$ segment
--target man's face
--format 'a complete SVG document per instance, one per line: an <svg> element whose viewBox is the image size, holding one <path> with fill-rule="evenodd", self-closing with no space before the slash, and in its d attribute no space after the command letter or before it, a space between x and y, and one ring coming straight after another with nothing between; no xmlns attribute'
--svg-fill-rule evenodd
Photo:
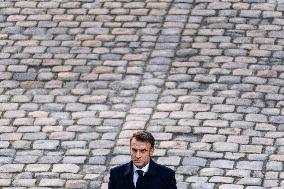
<svg viewBox="0 0 284 189"><path fill-rule="evenodd" d="M150 158L153 154L154 150L154 148L151 148L151 144L149 142L145 142L137 141L134 137L131 141L130 145L130 149L131 159L136 167L140 168L140 169L142 168L150 162Z"/></svg>

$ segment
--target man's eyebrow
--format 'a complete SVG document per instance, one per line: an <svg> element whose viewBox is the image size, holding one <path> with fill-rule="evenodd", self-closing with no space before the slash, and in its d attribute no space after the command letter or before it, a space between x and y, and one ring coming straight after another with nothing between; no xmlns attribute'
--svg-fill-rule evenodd
<svg viewBox="0 0 284 189"><path fill-rule="evenodd" d="M145 149L140 149L140 151L147 151L146 147Z"/></svg>
<svg viewBox="0 0 284 189"><path fill-rule="evenodd" d="M136 147L131 147L131 149L136 150L138 150L143 151L143 150L147 151L147 149L146 148L140 149L134 148Z"/></svg>

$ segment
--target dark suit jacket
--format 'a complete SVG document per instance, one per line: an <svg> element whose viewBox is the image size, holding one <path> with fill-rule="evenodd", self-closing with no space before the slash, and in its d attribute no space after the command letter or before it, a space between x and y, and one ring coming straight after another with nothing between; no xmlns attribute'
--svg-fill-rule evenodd
<svg viewBox="0 0 284 189"><path fill-rule="evenodd" d="M175 172L171 169L164 166L158 164L151 160L150 163L149 167L148 172L145 173L144 178L144 184L143 189L177 189L176 185ZM129 163L115 167L110 170L110 175L109 180L108 189L135 189L135 187L133 183L133 163L131 160Z"/></svg>

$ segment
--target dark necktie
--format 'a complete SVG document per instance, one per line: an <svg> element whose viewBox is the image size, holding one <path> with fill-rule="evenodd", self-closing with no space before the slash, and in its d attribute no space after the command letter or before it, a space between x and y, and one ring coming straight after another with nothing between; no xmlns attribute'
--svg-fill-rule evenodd
<svg viewBox="0 0 284 189"><path fill-rule="evenodd" d="M143 183L142 185L143 181L143 171L142 170L138 170L136 171L139 176L136 183L136 189L142 189Z"/></svg>

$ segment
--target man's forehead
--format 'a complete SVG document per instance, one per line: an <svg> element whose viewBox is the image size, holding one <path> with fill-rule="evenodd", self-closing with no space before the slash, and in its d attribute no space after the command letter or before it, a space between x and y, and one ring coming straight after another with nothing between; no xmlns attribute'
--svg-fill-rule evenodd
<svg viewBox="0 0 284 189"><path fill-rule="evenodd" d="M145 142L143 141L139 141L135 139L134 138L131 142L131 147L135 147L133 146L138 147L138 146L143 147L149 147L152 145L150 143L145 141Z"/></svg>

